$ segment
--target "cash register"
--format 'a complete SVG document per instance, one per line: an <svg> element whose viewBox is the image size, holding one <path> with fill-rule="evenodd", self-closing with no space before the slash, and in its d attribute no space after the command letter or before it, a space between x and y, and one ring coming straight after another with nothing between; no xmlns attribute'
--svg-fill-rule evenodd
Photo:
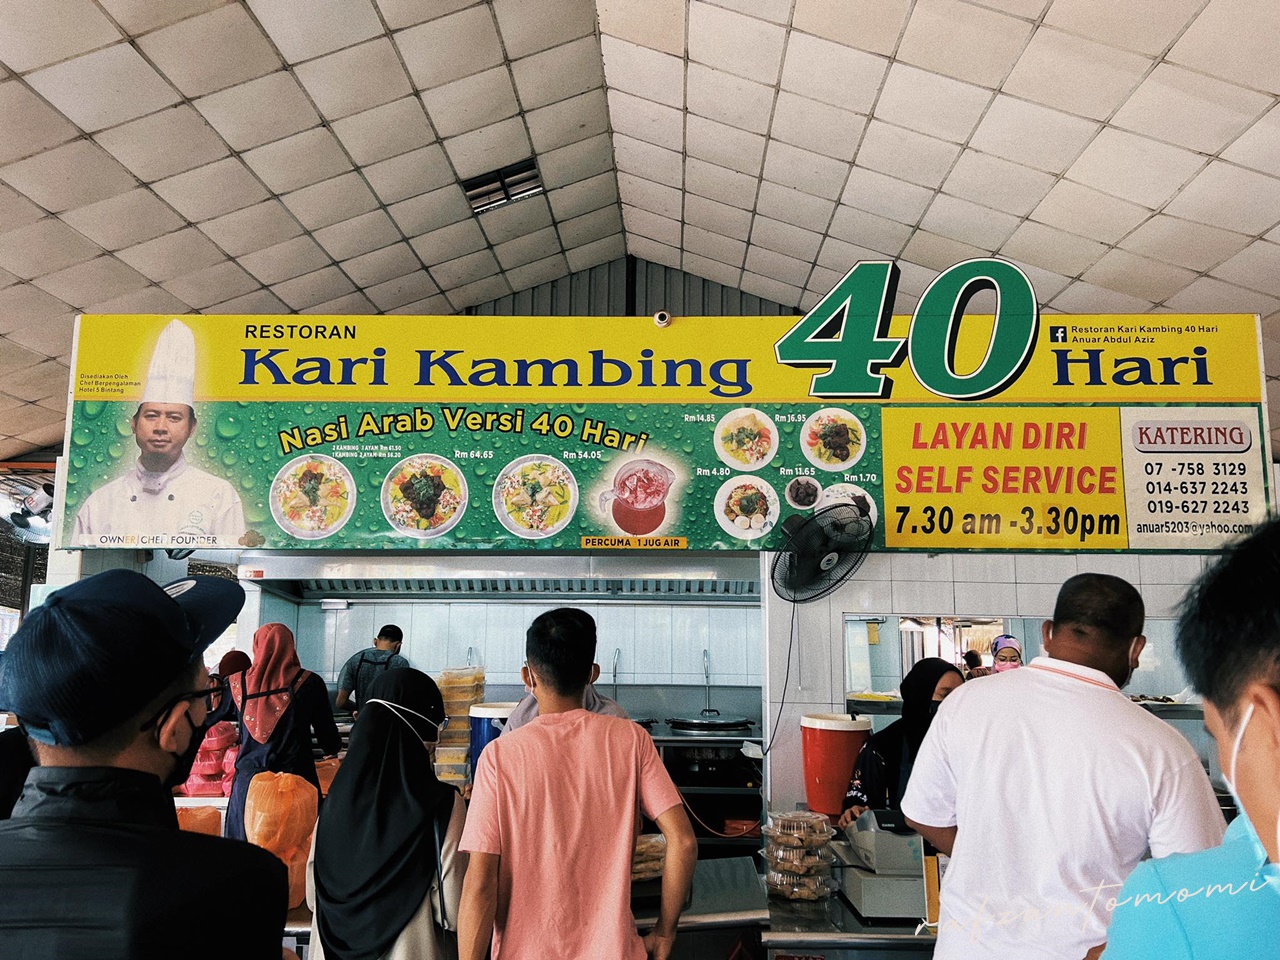
<svg viewBox="0 0 1280 960"><path fill-rule="evenodd" d="M833 842L832 846L840 862L834 872L845 895L858 914L865 919L921 919L927 912L923 839L908 827L900 810L875 810L866 812L845 829L845 840Z"/></svg>

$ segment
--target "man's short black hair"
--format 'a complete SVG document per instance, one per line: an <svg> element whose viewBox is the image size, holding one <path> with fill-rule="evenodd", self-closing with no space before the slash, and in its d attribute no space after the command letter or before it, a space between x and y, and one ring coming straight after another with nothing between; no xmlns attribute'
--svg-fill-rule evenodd
<svg viewBox="0 0 1280 960"><path fill-rule="evenodd" d="M972 669L981 666L981 656L975 650L968 650L963 653L963 658L966 664Z"/></svg>
<svg viewBox="0 0 1280 960"><path fill-rule="evenodd" d="M526 659L542 681L561 696L571 696L581 692L590 680L596 649L596 625L594 619L584 611L576 608L559 608L540 615L532 623L526 632Z"/></svg>
<svg viewBox="0 0 1280 960"><path fill-rule="evenodd" d="M1093 628L1102 634L1104 639L1117 646L1126 646L1142 632L1145 618L1144 603L1138 591L1128 582L1120 577L1097 573L1082 573L1069 578L1060 589L1054 610L1053 623L1056 627L1073 625Z"/></svg>
<svg viewBox="0 0 1280 960"><path fill-rule="evenodd" d="M1185 670L1195 690L1223 711L1230 713L1250 682L1261 681L1280 688L1280 521L1272 520L1233 546L1206 571L1190 589L1181 604L1177 633L1177 649Z"/></svg>
<svg viewBox="0 0 1280 960"><path fill-rule="evenodd" d="M381 627L376 638L392 642L402 642L403 638L403 633L400 627L393 624L388 624Z"/></svg>

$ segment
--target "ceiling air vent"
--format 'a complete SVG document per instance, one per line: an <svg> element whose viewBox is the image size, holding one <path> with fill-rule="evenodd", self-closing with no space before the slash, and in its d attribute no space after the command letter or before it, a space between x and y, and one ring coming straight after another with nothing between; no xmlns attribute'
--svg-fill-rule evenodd
<svg viewBox="0 0 1280 960"><path fill-rule="evenodd" d="M462 184L474 213L479 214L521 199L543 193L544 188L534 160L531 158L489 173L465 180Z"/></svg>

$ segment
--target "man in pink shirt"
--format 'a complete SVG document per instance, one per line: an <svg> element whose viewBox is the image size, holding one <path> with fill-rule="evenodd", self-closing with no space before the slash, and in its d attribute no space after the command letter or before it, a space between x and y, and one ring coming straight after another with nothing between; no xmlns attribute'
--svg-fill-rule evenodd
<svg viewBox="0 0 1280 960"><path fill-rule="evenodd" d="M480 757L461 847L470 854L459 914L460 960L482 960L492 939L493 960L554 957L558 960L667 960L674 942L679 914L688 895L696 860L696 840L679 796L647 732L630 720L586 712L582 701L595 658L595 621L580 609L562 608L540 615L527 630L523 679L538 701L538 716L523 727L490 743ZM641 813L655 821L667 842L659 919L652 933L640 938L630 908L630 872Z"/></svg>

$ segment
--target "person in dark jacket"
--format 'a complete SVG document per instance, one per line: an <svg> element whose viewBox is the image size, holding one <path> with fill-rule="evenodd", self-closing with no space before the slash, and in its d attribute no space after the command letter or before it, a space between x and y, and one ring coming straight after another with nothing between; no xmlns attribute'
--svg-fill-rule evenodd
<svg viewBox="0 0 1280 960"><path fill-rule="evenodd" d="M12 727L0 732L0 820L8 820L17 801L21 795L28 772L35 766L35 759L20 728Z"/></svg>
<svg viewBox="0 0 1280 960"><path fill-rule="evenodd" d="M964 681L961 670L942 658L926 658L916 663L905 677L900 687L902 698L902 717L868 739L858 756L838 825L844 828L866 809L898 809L917 753L941 701Z"/></svg>
<svg viewBox="0 0 1280 960"><path fill-rule="evenodd" d="M224 836L245 840L244 812L250 782L257 773L269 772L298 774L320 790L311 743L312 730L325 757L336 755L342 746L323 679L300 666L293 634L284 624L272 623L260 627L254 636L252 667L228 678L231 706L240 718L240 737L235 776L224 825Z"/></svg>
<svg viewBox="0 0 1280 960"><path fill-rule="evenodd" d="M253 846L179 830L170 788L185 779L202 737L213 687L201 660L204 651L234 619L243 603L243 590L232 581L194 576L162 588L138 573L116 569L62 588L29 614L10 641L0 678L0 707L16 714L40 765L30 772L12 818L0 824L0 951L6 960L147 960L172 957L224 960L230 949L237 958L279 959L287 905L287 873L279 859ZM229 939L201 930L199 920L212 908L236 920Z"/></svg>

